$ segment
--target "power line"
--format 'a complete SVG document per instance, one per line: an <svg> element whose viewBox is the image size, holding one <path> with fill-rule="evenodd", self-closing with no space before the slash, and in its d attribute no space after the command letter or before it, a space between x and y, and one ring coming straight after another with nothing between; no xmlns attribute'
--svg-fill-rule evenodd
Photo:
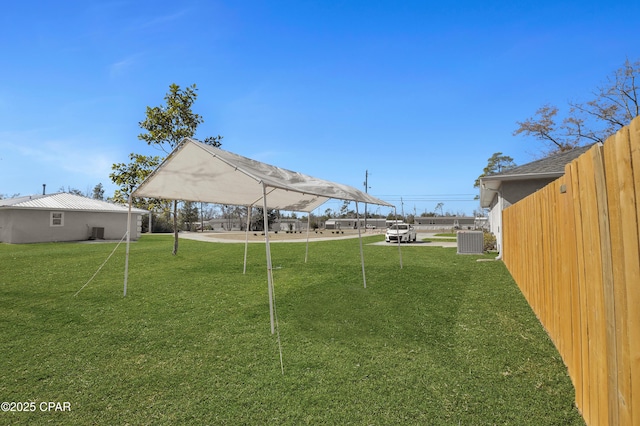
<svg viewBox="0 0 640 426"><path fill-rule="evenodd" d="M416 202L456 202L477 201L475 198L476 194L462 194L456 195L450 194L452 195L446 195L416 196L392 195L376 195L377 198L383 199L387 201L395 201Z"/></svg>
<svg viewBox="0 0 640 426"><path fill-rule="evenodd" d="M436 198L449 197L460 197L473 196L478 195L475 193L464 193L460 194L419 194L415 195L397 194L387 194L375 195L381 197L393 197L414 198L431 198L438 197Z"/></svg>

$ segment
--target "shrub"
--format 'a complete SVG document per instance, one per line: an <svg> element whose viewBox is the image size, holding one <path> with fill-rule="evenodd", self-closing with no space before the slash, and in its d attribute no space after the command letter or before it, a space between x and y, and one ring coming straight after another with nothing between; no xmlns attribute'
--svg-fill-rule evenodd
<svg viewBox="0 0 640 426"><path fill-rule="evenodd" d="M168 233L173 232L173 225L172 220L165 215L154 215L152 221L152 225L153 233Z"/></svg>
<svg viewBox="0 0 640 426"><path fill-rule="evenodd" d="M496 238L494 234L486 231L483 233L484 241L484 252L488 251L497 249L496 248Z"/></svg>

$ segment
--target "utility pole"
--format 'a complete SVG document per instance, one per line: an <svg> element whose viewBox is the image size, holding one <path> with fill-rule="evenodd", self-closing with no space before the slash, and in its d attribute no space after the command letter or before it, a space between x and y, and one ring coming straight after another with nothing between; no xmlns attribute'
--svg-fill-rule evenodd
<svg viewBox="0 0 640 426"><path fill-rule="evenodd" d="M365 203L364 206L364 221L365 233L367 229L367 203ZM365 193L368 193L368 170L366 170L365 173L365 180L364 185L365 189Z"/></svg>

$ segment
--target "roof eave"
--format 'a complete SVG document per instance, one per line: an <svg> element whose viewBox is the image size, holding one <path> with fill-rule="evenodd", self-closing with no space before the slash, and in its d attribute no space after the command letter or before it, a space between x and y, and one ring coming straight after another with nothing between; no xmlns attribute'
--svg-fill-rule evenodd
<svg viewBox="0 0 640 426"><path fill-rule="evenodd" d="M520 174L485 176L480 178L480 204L482 208L489 208L493 200L499 193L502 182L527 180L548 179L556 179L564 175L564 172L547 172L543 173L534 173Z"/></svg>
<svg viewBox="0 0 640 426"><path fill-rule="evenodd" d="M527 180L538 179L558 178L564 175L564 171L560 172L555 172L533 173L517 174L491 175L480 178L480 182L499 181Z"/></svg>

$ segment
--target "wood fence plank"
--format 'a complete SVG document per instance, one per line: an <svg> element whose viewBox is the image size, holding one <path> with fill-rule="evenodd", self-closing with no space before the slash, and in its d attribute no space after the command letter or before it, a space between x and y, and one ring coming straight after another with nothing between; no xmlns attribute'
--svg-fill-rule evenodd
<svg viewBox="0 0 640 426"><path fill-rule="evenodd" d="M582 158L579 171L580 189L580 195L583 218L582 232L585 243L585 259L587 310L587 318L589 358L589 368L591 376L590 391L589 396L594 424L606 424L608 416L603 413L607 399L600 396L608 394L606 375L607 374L605 361L606 355L603 351L606 338L605 333L602 296L602 267L599 251L600 245L597 212L593 157L588 151Z"/></svg>
<svg viewBox="0 0 640 426"><path fill-rule="evenodd" d="M567 207L565 203L566 199L566 193L561 193L561 188L566 188L565 178L563 176L555 182L552 190L554 195L554 223L556 224L555 233L556 237L554 246L551 254L556 258L555 263L556 267L553 273L556 287L556 296L559 301L559 324L561 336L561 353L567 367L571 376L575 370L573 354L573 313L571 299L572 274L571 271L571 256L567 254L570 245L567 233L566 212ZM563 256L557 256L556 253L563 253Z"/></svg>
<svg viewBox="0 0 640 426"><path fill-rule="evenodd" d="M582 410L583 386L582 343L582 324L580 306L580 286L578 280L578 269L580 265L578 261L575 215L576 208L573 199L572 168L570 164L565 166L565 174L564 178L565 190L562 199L565 229L564 233L566 240L562 253L566 253L566 259L562 264L567 266L570 274L566 274L569 278L570 285L571 319L572 328L571 335L572 358L570 372L574 385L576 396L576 405Z"/></svg>
<svg viewBox="0 0 640 426"><path fill-rule="evenodd" d="M545 258L549 250L549 240L550 236L548 212L547 209L547 203L538 201L533 203L536 206L538 214L538 226L537 239L539 244L538 249L534 254L539 274L538 286L542 293L542 298L541 305L544 311L544 315L543 320L546 328L550 336L554 336L555 334L553 319L553 306L551 290L549 287L548 276L549 265ZM556 346L557 344L555 337L550 337ZM532 196L531 200L535 200Z"/></svg>
<svg viewBox="0 0 640 426"><path fill-rule="evenodd" d="M564 341L563 328L561 324L561 319L566 312L563 312L563 304L562 289L564 285L564 280L558 272L561 263L557 256L553 257L553 253L557 253L558 235L558 224L556 214L556 194L555 194L557 182L552 182L544 188L544 192L540 195L546 199L546 205L549 235L548 242L548 252L545 252L544 260L548 265L547 278L547 285L550 290L551 302L552 303L551 318L556 338L558 351L562 354L565 346Z"/></svg>
<svg viewBox="0 0 640 426"><path fill-rule="evenodd" d="M604 350L606 355L604 362L606 367L608 394L607 398L608 424L619 425L618 373L616 334L616 311L614 291L612 258L611 237L609 225L609 216L605 167L602 145L597 145L590 150L593 155L597 211L600 245L600 254L602 265L602 280L603 316L605 331ZM615 142L614 138L610 138L610 142Z"/></svg>
<svg viewBox="0 0 640 426"><path fill-rule="evenodd" d="M576 159L570 164L571 172L571 181L574 210L575 234L576 238L576 256L579 267L577 269L577 277L579 297L579 307L581 322L580 332L581 350L582 379L581 394L582 398L576 402L587 424L591 423L592 413L592 409L590 397L592 393L591 391L592 383L592 372L590 368L589 351L589 333L586 276L586 261L584 235L582 231L582 207L580 193L580 186L579 173L580 165Z"/></svg>
<svg viewBox="0 0 640 426"><path fill-rule="evenodd" d="M624 159L618 159L617 150L619 144L628 145L628 132L617 133L615 138L607 141L604 145L604 154L609 213L612 266L612 271L614 286L614 299L616 315L616 333L617 393L618 400L617 404L619 417L618 422L622 425L631 425L632 421L630 408L631 386L630 379L628 325L626 320L628 308L627 303L622 218L620 207L620 185L618 174L623 173L624 165Z"/></svg>
<svg viewBox="0 0 640 426"><path fill-rule="evenodd" d="M633 174L630 185L633 185L633 203L630 194L628 198L621 193L621 210L627 219L623 219L625 227L623 233L624 239L626 288L627 302L629 308L627 320L628 324L630 359L631 391L631 402L632 424L640 424L640 269L640 154L640 120L636 117L629 126L629 135L631 158L631 167ZM636 215L635 223L632 219L634 210ZM631 227L635 224L635 233Z"/></svg>

